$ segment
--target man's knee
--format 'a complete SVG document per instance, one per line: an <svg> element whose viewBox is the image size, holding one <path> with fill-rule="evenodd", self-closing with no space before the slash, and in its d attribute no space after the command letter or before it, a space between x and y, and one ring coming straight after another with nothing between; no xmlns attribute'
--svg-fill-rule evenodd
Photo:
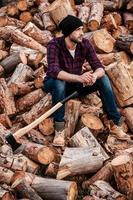
<svg viewBox="0 0 133 200"><path fill-rule="evenodd" d="M109 79L107 75L105 75L99 79L99 84L100 88L104 89L106 91L112 91L112 87Z"/></svg>

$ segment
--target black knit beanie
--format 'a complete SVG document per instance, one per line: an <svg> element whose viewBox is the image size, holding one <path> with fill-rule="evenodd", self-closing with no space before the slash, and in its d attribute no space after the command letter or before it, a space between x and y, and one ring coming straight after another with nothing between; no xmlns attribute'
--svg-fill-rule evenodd
<svg viewBox="0 0 133 200"><path fill-rule="evenodd" d="M70 15L69 15L66 17L60 22L59 27L62 31L63 35L66 37L69 35L75 30L81 26L83 26L83 25L82 21L78 18L74 16Z"/></svg>

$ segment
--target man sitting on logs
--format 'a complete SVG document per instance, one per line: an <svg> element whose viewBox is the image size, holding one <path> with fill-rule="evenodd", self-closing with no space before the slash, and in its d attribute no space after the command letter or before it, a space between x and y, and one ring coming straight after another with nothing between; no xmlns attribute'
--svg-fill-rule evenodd
<svg viewBox="0 0 133 200"><path fill-rule="evenodd" d="M68 95L75 91L78 91L80 97L91 93L98 90L103 104L103 106L111 123L110 133L114 134L118 139L124 140L128 140L131 138L125 133L124 133L120 126L121 116L117 109L115 99L110 82L108 78L105 74L104 68L100 61L97 57L96 53L92 45L88 40L83 38L83 23L79 18L69 15L60 22L59 27L61 29L64 36L57 38L52 39L49 43L47 49L48 68L46 77L44 81L44 91L52 93L52 98L53 104L55 104L63 99ZM55 135L53 143L56 146L65 146L65 132L64 128L65 124L64 116L65 108L64 106L54 113L55 129ZM86 71L82 71L83 62L88 61L93 71L94 72Z"/></svg>

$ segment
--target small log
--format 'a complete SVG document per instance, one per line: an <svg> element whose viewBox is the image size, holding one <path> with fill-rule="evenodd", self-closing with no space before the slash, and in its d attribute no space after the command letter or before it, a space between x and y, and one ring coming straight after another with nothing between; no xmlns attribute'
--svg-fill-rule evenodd
<svg viewBox="0 0 133 200"><path fill-rule="evenodd" d="M40 144L45 145L47 146L50 142L51 144L54 138L54 136L52 135L48 136L44 136L43 134L38 131L34 129L32 129L32 130L28 132L28 137L32 143L33 142Z"/></svg>
<svg viewBox="0 0 133 200"><path fill-rule="evenodd" d="M45 46L45 45L49 44L48 43L52 38L51 32L46 30L45 31L41 31L38 27L33 24L34 23L29 22L25 27L23 30L23 32L27 35L31 37L37 41L41 44Z"/></svg>
<svg viewBox="0 0 133 200"><path fill-rule="evenodd" d="M18 111L18 112L23 111L25 111L28 107L30 110L31 105L32 106L39 101L44 97L44 93L42 89L39 89L35 90L18 99L15 103L16 103L16 107Z"/></svg>
<svg viewBox="0 0 133 200"><path fill-rule="evenodd" d="M125 200L127 199L126 196L125 196L112 188L109 183L106 182L101 180L99 180L97 181L90 186L91 189L90 194L91 196L95 195L95 198L108 199L112 198L110 199L114 200Z"/></svg>
<svg viewBox="0 0 133 200"><path fill-rule="evenodd" d="M11 35L15 30L16 29L18 28L14 26L6 26L4 27L0 27L0 39L2 39L8 41L10 40L8 39L12 36Z"/></svg>
<svg viewBox="0 0 133 200"><path fill-rule="evenodd" d="M27 9L34 5L34 1L26 0L19 0L17 4L17 8L21 11L24 11L29 10Z"/></svg>
<svg viewBox="0 0 133 200"><path fill-rule="evenodd" d="M127 195L128 196L132 194L133 195L133 166L132 162L133 163L131 156L128 154L124 154L126 155L121 155L113 159L111 163L112 165L113 171L114 169L114 174L115 180L117 184L117 186L120 192L122 192L122 193Z"/></svg>
<svg viewBox="0 0 133 200"><path fill-rule="evenodd" d="M133 14L131 13L125 12L123 15L124 19L124 23L125 25L128 29L130 33L133 33Z"/></svg>
<svg viewBox="0 0 133 200"><path fill-rule="evenodd" d="M124 109L123 108L122 112L126 119L126 123L127 123L132 133L133 133L133 108L132 107L128 107Z"/></svg>
<svg viewBox="0 0 133 200"><path fill-rule="evenodd" d="M81 102L76 100L71 100L67 102L67 104L65 112L65 116L66 126L65 124L66 137L70 138L74 133L75 128L78 120L79 114L79 110Z"/></svg>
<svg viewBox="0 0 133 200"><path fill-rule="evenodd" d="M0 199L3 200L15 200L16 199L11 192L7 190L0 186Z"/></svg>
<svg viewBox="0 0 133 200"><path fill-rule="evenodd" d="M23 197L30 198L30 200L42 200L42 199L35 191L27 182L22 179L18 180L17 180L12 184L11 188L18 192L20 197Z"/></svg>
<svg viewBox="0 0 133 200"><path fill-rule="evenodd" d="M118 39L117 37L116 43L116 47L118 47L118 48L123 50L130 54L133 54L133 36L131 35L124 35L120 36Z"/></svg>
<svg viewBox="0 0 133 200"><path fill-rule="evenodd" d="M18 53L14 53L10 55L1 61L0 64L4 69L6 73L8 73L12 72L21 61L20 54Z"/></svg>
<svg viewBox="0 0 133 200"><path fill-rule="evenodd" d="M9 89L6 83L4 78L0 78L0 92L1 100L0 104L5 113L10 116L15 114L16 112L15 102L14 99L13 95Z"/></svg>
<svg viewBox="0 0 133 200"><path fill-rule="evenodd" d="M14 171L17 170L21 170L26 171L27 165L27 161L24 159L23 159L21 155L9 156L5 155L2 153L0 153L0 165L1 167L5 167Z"/></svg>
<svg viewBox="0 0 133 200"><path fill-rule="evenodd" d="M39 64L43 58L44 54L43 56L43 53L39 52L35 54L30 54L28 57L28 63L29 65L34 67L35 65L35 69L36 67L37 69Z"/></svg>
<svg viewBox="0 0 133 200"><path fill-rule="evenodd" d="M36 50L22 46L15 43L14 42L11 46L10 51L11 54L15 53L19 53L22 52L27 56L29 56L31 54L37 54L38 52L38 50Z"/></svg>
<svg viewBox="0 0 133 200"><path fill-rule="evenodd" d="M39 163L44 164L48 164L59 159L59 155L58 157L56 150L55 149L51 147L47 147L43 145L35 143L30 143L30 142L26 144L25 147L23 151L24 155L25 155L32 160Z"/></svg>
<svg viewBox="0 0 133 200"><path fill-rule="evenodd" d="M16 172L13 177L12 182L12 183L16 180L22 178L27 181L34 190L43 198L47 200L51 200L49 199L56 200L62 200L66 199L71 200L75 200L77 197L77 186L76 182L70 181L64 181L53 179L43 178L38 176L32 175L34 174L27 173L20 171L22 172Z"/></svg>
<svg viewBox="0 0 133 200"><path fill-rule="evenodd" d="M102 19L102 26L103 28L107 28L108 31L112 31L113 29L117 29L118 27L119 26L120 26L122 22L122 18L120 14L116 12L112 12L114 13L110 13L106 15L104 15L104 17Z"/></svg>
<svg viewBox="0 0 133 200"><path fill-rule="evenodd" d="M4 167L1 167L0 165L0 183L10 184L13 176L14 172L13 172L10 170Z"/></svg>
<svg viewBox="0 0 133 200"><path fill-rule="evenodd" d="M30 173L36 174L37 173L39 169L39 165L33 161L29 159L29 158L22 154L21 153L22 158L27 162L27 167L26 171ZM19 155L20 155L20 154L19 153Z"/></svg>
<svg viewBox="0 0 133 200"><path fill-rule="evenodd" d="M119 57L121 58L119 59L127 65L129 65L131 61L130 57L125 53L127 52L121 51L119 52L113 53L103 54L99 54L97 55L100 60L101 61L103 65L108 65L118 60L116 59Z"/></svg>
<svg viewBox="0 0 133 200"><path fill-rule="evenodd" d="M33 105L32 109L28 112L23 114L22 116L24 120L27 124L29 124L39 117L48 110L51 106L51 96L48 94L42 98L37 104Z"/></svg>
<svg viewBox="0 0 133 200"><path fill-rule="evenodd" d="M108 53L112 52L114 47L115 41L115 39L110 35L106 29L102 29L92 32L85 33L85 38L90 39L90 40L93 44L95 47L97 52L102 53ZM104 42L104 46L103 44Z"/></svg>
<svg viewBox="0 0 133 200"><path fill-rule="evenodd" d="M91 9L88 21L88 29L92 31L94 31L98 29L100 25L102 17L103 17L103 9L104 11L103 1L101 0L102 1L92 3L91 5Z"/></svg>
<svg viewBox="0 0 133 200"><path fill-rule="evenodd" d="M100 133L103 132L104 128L102 121L101 122L100 118L98 118L95 114L91 113L84 113L81 117L79 127L82 128L86 126L88 127L93 134L95 136L96 136Z"/></svg>
<svg viewBox="0 0 133 200"><path fill-rule="evenodd" d="M101 153L100 148L95 147L97 148L81 147L77 147L79 148L65 148L64 154L63 155L61 159L61 161L59 165L59 168L56 179L62 179L66 177L75 175L80 174L85 174L92 173L97 171L102 167L104 159L103 160L103 156ZM79 167L80 165L80 169Z"/></svg>
<svg viewBox="0 0 133 200"><path fill-rule="evenodd" d="M131 77L124 63L119 60L119 58L118 57L118 61L113 63L109 65L105 68L106 72L111 80L112 84L117 100L119 104L119 105L124 106L129 105L133 103L133 82ZM120 72L122 73L119 73Z"/></svg>
<svg viewBox="0 0 133 200"><path fill-rule="evenodd" d="M3 113L4 114L0 114L0 124L1 124L7 128L11 128L12 127L12 123L10 119L7 114Z"/></svg>
<svg viewBox="0 0 133 200"><path fill-rule="evenodd" d="M29 11L25 11L21 13L19 17L22 22L27 23L31 21L32 21L32 16L30 12Z"/></svg>
<svg viewBox="0 0 133 200"><path fill-rule="evenodd" d="M30 37L26 35L22 32L19 30L14 30L16 31L12 32L12 37L11 35L13 42L14 42L20 45L30 48L37 50L43 53L44 54L46 54L46 48L44 47L36 41Z"/></svg>
<svg viewBox="0 0 133 200"><path fill-rule="evenodd" d="M31 82L21 83L14 83L14 82L10 84L10 86L9 87L13 94L18 96L22 96L27 94L33 91L34 87L34 82L30 81Z"/></svg>
<svg viewBox="0 0 133 200"><path fill-rule="evenodd" d="M54 125L53 118L51 117L44 120L44 121L39 124L39 129L42 134L48 136L46 135L50 135L54 133Z"/></svg>
<svg viewBox="0 0 133 200"><path fill-rule="evenodd" d="M17 16L19 13L18 9L15 3L10 3L12 4L8 4L7 7L7 13L8 15L14 17L12 16Z"/></svg>
<svg viewBox="0 0 133 200"><path fill-rule="evenodd" d="M112 32L112 36L116 39L120 37L122 35L128 35L129 34L129 30L124 26L118 26L116 30L115 28Z"/></svg>
<svg viewBox="0 0 133 200"><path fill-rule="evenodd" d="M32 19L33 23L38 27L41 29L44 29L44 25L42 20L41 15L40 13L35 13L35 14Z"/></svg>
<svg viewBox="0 0 133 200"><path fill-rule="evenodd" d="M32 78L34 73L32 69L27 65L20 63L16 68L9 81L8 80L8 85L9 87L11 83L22 83L27 81L31 78Z"/></svg>
<svg viewBox="0 0 133 200"><path fill-rule="evenodd" d="M56 25L60 25L59 24L68 14L71 15L75 15L75 14L69 0L55 0L47 9L46 11L50 13L50 15L56 24Z"/></svg>
<svg viewBox="0 0 133 200"><path fill-rule="evenodd" d="M84 24L88 24L87 23L89 17L90 11L90 7L86 5L84 5L80 7L78 13L78 17Z"/></svg>
<svg viewBox="0 0 133 200"><path fill-rule="evenodd" d="M108 159L109 157L106 153L102 147L98 142L91 132L87 127L85 127L83 128L72 136L69 142L70 146L75 147L85 147L94 148L96 147L101 149L101 154L103 155L103 159L104 161Z"/></svg>
<svg viewBox="0 0 133 200"><path fill-rule="evenodd" d="M0 16L0 27L9 26L15 26L19 28L23 28L25 25L25 23L15 18L10 17L6 16Z"/></svg>

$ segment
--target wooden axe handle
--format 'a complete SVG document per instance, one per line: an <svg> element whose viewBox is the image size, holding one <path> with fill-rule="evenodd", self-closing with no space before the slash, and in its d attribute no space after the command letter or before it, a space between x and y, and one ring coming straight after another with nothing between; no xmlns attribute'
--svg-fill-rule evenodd
<svg viewBox="0 0 133 200"><path fill-rule="evenodd" d="M27 133L29 131L35 127L45 119L51 115L53 113L59 108L63 105L60 101L59 103L58 103L53 107L42 115L37 119L30 124L20 129L13 134L13 135L15 138L16 139L20 138L21 137Z"/></svg>
<svg viewBox="0 0 133 200"><path fill-rule="evenodd" d="M73 93L64 99L60 102L58 103L49 110L46 112L41 116L30 124L25 127L22 128L17 131L13 134L14 138L17 139L23 136L24 135L33 128L35 127L45 119L51 115L52 114L58 109L66 102L70 99L74 97L77 97L78 93L76 92Z"/></svg>

